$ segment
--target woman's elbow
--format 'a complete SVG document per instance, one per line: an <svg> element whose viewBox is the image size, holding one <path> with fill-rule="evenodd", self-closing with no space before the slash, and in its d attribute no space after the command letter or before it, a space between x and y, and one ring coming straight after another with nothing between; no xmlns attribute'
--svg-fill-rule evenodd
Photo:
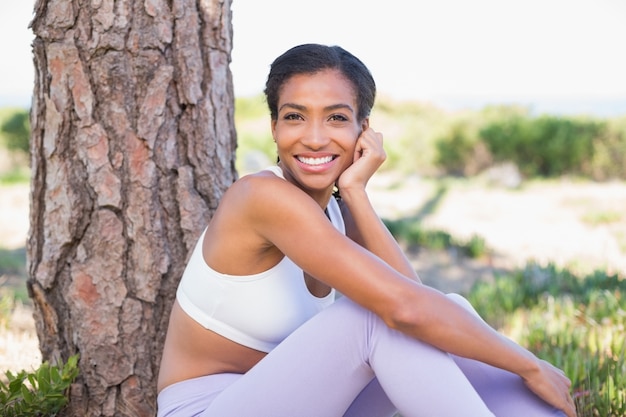
<svg viewBox="0 0 626 417"><path fill-rule="evenodd" d="M428 313L420 304L410 298L402 297L389 304L384 315L381 316L386 325L391 328L400 331L404 333L417 334L428 325Z"/></svg>
<svg viewBox="0 0 626 417"><path fill-rule="evenodd" d="M439 306L438 301L449 302L444 294L434 289L419 284L417 291L407 291L395 297L393 301L389 303L385 316L381 316L385 322L389 327L414 336L425 335L432 332L441 324L441 311L439 311Z"/></svg>

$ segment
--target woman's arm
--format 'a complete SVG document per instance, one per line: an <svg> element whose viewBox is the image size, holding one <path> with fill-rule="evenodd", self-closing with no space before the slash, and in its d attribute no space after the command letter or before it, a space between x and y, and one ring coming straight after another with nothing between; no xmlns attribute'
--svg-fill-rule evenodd
<svg viewBox="0 0 626 417"><path fill-rule="evenodd" d="M383 135L370 128L366 128L358 139L355 152L353 165L342 174L338 181L341 197L340 205L346 226L347 236L376 255L402 274L420 283L418 275L408 259L375 211L366 192L366 186L368 181L385 160L386 156L383 146Z"/></svg>
<svg viewBox="0 0 626 417"><path fill-rule="evenodd" d="M386 262L400 273L417 282L421 282L417 273L395 239L378 216L371 204L366 191L362 190L342 190L340 206L346 227L347 236Z"/></svg>
<svg viewBox="0 0 626 417"><path fill-rule="evenodd" d="M291 259L304 270L378 315L391 327L443 350L460 356L478 360L515 373L522 377L530 389L555 406L567 411L569 416L575 416L568 405L568 380L559 370L538 359L531 353L494 330L478 318L450 300L438 291L410 280L376 255L341 234L330 224L320 208L310 197L293 185L284 181L271 181L271 189L260 183L249 187L250 193L246 204L250 221L247 225Z"/></svg>

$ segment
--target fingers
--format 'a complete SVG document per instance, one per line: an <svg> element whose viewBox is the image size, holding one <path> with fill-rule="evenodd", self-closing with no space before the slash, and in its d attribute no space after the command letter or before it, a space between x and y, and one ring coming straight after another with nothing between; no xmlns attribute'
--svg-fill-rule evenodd
<svg viewBox="0 0 626 417"><path fill-rule="evenodd" d="M371 177L387 158L382 145L383 139L383 135L370 128L366 128L359 136L355 144L353 159L353 164L342 173L337 182L340 189L345 189L349 187L358 187L363 188Z"/></svg>
<svg viewBox="0 0 626 417"><path fill-rule="evenodd" d="M558 380L560 387L563 397L562 397L564 402L560 408L561 410L565 412L568 417L576 417L576 409L574 400L570 393L571 381L570 379L566 377L564 371L551 365L552 368L556 371Z"/></svg>
<svg viewBox="0 0 626 417"><path fill-rule="evenodd" d="M567 403L567 409L563 410L568 416L569 417L575 417L577 416L576 411L576 407L573 398L568 394L566 399Z"/></svg>
<svg viewBox="0 0 626 417"><path fill-rule="evenodd" d="M376 132L372 128L368 128L359 136L355 148L355 161L361 157L366 155L372 157L374 160L383 161L387 158L383 147L383 137L382 133Z"/></svg>
<svg viewBox="0 0 626 417"><path fill-rule="evenodd" d="M542 371L536 374L529 380L525 381L531 390L540 397L565 413L567 417L576 417L576 410L574 401L570 393L571 381L567 378L562 370L545 361L541 360L540 363Z"/></svg>

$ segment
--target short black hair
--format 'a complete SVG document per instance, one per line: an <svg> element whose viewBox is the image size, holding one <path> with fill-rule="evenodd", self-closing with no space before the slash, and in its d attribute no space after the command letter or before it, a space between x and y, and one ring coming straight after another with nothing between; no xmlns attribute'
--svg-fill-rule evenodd
<svg viewBox="0 0 626 417"><path fill-rule="evenodd" d="M355 56L339 46L329 46L317 44L304 44L291 48L277 58L272 63L264 91L272 120L276 120L278 116L278 101L281 88L292 76L300 74L313 74L323 70L332 69L338 70L347 80L353 84L357 101L357 119L362 120L368 117L374 104L376 93L376 87L375 82L368 68Z"/></svg>

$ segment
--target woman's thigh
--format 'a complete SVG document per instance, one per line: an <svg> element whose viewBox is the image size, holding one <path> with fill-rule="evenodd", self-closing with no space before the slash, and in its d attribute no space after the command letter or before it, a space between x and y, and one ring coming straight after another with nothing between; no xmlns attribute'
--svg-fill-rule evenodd
<svg viewBox="0 0 626 417"><path fill-rule="evenodd" d="M271 416L276 417L310 416L315 417L336 417L344 415L348 409L355 410L360 405L352 403L366 398L360 393L377 391L386 395L374 404L381 407L385 414L389 415L390 397L403 405L405 417L428 415L447 416L470 415L474 417L492 416L473 388L448 354L388 328L378 317L347 299L342 298L299 328L246 374L220 393L202 415L206 417L231 415L241 417ZM374 379L375 370L385 375L385 381L379 379L382 390L364 390ZM464 400L457 403L448 401L452 385L457 392L453 395ZM375 364L385 367L386 371L376 368Z"/></svg>
<svg viewBox="0 0 626 417"><path fill-rule="evenodd" d="M314 417L341 416L359 394L374 378L373 372L367 364L365 352L367 344L367 319L363 318L363 313L350 302L342 298L301 326L242 377L218 395L202 416L226 416L249 417L268 416L277 417L310 416Z"/></svg>
<svg viewBox="0 0 626 417"><path fill-rule="evenodd" d="M216 396L242 376L241 374L215 374L191 379L176 383L167 387L160 392L157 399L157 406L158 410L157 417L186 417L198 415L207 409Z"/></svg>

